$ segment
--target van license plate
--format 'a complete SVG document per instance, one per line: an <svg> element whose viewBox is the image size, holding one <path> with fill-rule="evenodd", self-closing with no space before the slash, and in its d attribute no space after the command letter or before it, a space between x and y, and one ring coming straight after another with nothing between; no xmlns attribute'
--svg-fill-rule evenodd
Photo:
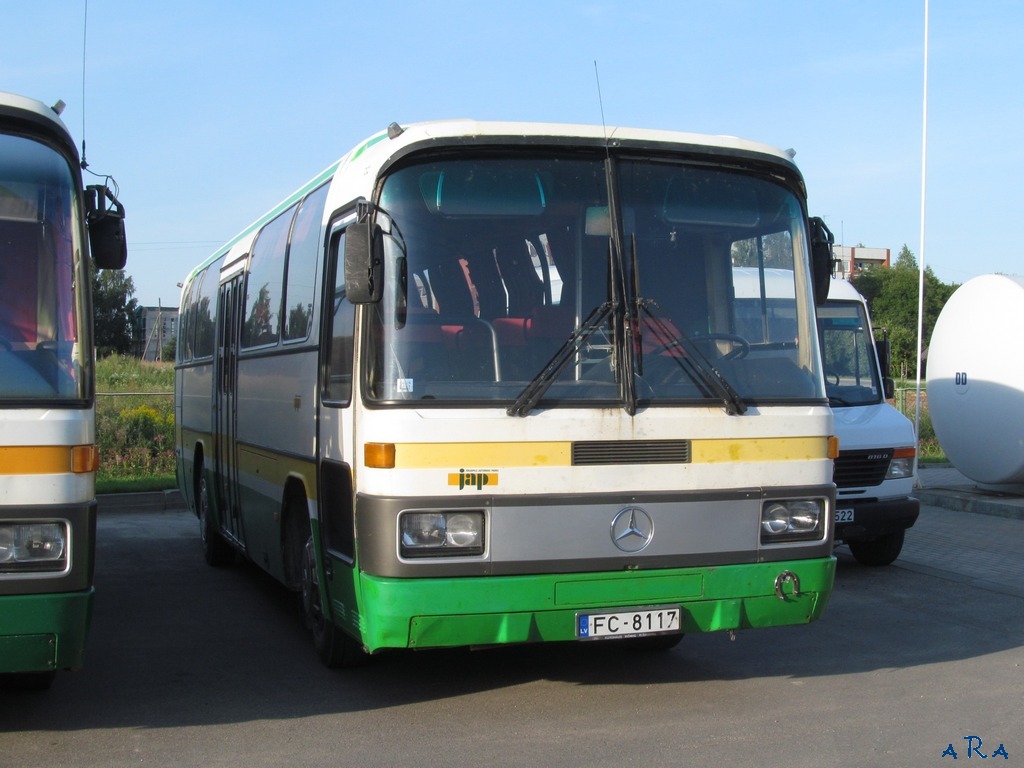
<svg viewBox="0 0 1024 768"><path fill-rule="evenodd" d="M576 634L578 639L584 640L613 637L635 637L651 635L677 633L681 631L680 606L664 606L654 609L639 609L577 614Z"/></svg>
<svg viewBox="0 0 1024 768"><path fill-rule="evenodd" d="M834 515L834 521L837 523L850 523L854 522L854 508L847 508L845 509L836 509Z"/></svg>

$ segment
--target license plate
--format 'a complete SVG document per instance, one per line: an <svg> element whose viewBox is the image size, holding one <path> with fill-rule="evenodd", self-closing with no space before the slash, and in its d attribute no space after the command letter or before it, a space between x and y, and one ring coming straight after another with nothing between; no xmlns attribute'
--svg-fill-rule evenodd
<svg viewBox="0 0 1024 768"><path fill-rule="evenodd" d="M837 523L850 523L854 522L854 509L850 508L845 509L836 509L834 515L834 521Z"/></svg>
<svg viewBox="0 0 1024 768"><path fill-rule="evenodd" d="M681 610L679 606L664 606L651 609L636 609L582 613L577 614L576 634L578 639L584 640L613 637L635 637L660 634L677 633L681 631Z"/></svg>

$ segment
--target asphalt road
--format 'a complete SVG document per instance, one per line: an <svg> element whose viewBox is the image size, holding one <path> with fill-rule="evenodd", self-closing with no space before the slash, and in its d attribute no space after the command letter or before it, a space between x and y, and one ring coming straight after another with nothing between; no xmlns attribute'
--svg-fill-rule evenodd
<svg viewBox="0 0 1024 768"><path fill-rule="evenodd" d="M815 625L741 632L733 643L725 633L686 637L671 653L627 653L594 644L392 654L354 671L323 670L299 619L294 598L250 565L211 569L202 562L195 519L181 510L100 512L95 611L84 670L60 674L48 693L25 693L0 686L0 766L176 766L623 766L935 766L985 755L997 765L1024 765L1024 585L962 574L939 550L918 547L910 559L884 569L867 569L841 553L836 588L825 617ZM971 529L985 531L1020 558L1024 521L968 514ZM927 532L930 508L925 506L919 526Z"/></svg>

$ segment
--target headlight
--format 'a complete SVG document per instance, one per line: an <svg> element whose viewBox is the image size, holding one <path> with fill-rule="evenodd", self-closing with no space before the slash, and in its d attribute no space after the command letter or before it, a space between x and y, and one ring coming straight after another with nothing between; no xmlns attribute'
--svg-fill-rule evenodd
<svg viewBox="0 0 1024 768"><path fill-rule="evenodd" d="M812 540L820 539L823 535L824 501L820 499L804 499L800 500L773 500L765 502L762 508L761 519L761 543L769 543Z"/></svg>
<svg viewBox="0 0 1024 768"><path fill-rule="evenodd" d="M403 557L465 556L481 555L484 551L484 513L478 510L468 511L451 511L407 512L401 514L399 521L400 553Z"/></svg>
<svg viewBox="0 0 1024 768"><path fill-rule="evenodd" d="M894 450L885 479L896 479L912 477L914 468L914 460L916 452L912 446L905 448L898 448Z"/></svg>
<svg viewBox="0 0 1024 768"><path fill-rule="evenodd" d="M65 570L67 565L67 524L63 522L0 523L0 573L59 572Z"/></svg>

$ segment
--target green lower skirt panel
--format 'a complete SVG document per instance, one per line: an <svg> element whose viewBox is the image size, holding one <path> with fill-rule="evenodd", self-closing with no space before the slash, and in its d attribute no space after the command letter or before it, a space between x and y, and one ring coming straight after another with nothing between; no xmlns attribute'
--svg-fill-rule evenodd
<svg viewBox="0 0 1024 768"><path fill-rule="evenodd" d="M78 669L82 665L85 643L91 616L94 590L77 593L4 596L0 598L0 673L43 672L65 669Z"/></svg>
<svg viewBox="0 0 1024 768"><path fill-rule="evenodd" d="M398 579L378 578L364 574L359 577L360 607L333 602L336 615L351 633L356 629L370 652L384 648L418 648L574 640L578 611L674 604L682 605L682 631L688 633L808 623L820 617L826 606L834 581L835 559L831 558L716 567L604 573L437 579ZM780 599L775 587L778 577L788 570L799 579L799 594L792 594L792 582L785 582Z"/></svg>

